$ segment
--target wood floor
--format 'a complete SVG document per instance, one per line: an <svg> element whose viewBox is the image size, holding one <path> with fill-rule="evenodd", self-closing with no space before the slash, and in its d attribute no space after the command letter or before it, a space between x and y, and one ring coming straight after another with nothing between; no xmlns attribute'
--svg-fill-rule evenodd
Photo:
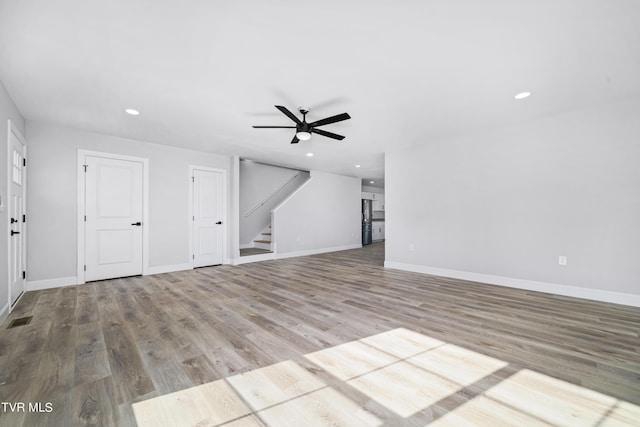
<svg viewBox="0 0 640 427"><path fill-rule="evenodd" d="M136 415L141 425L196 425L374 425L378 426L423 425L637 425L640 418L640 309L384 269L384 244L375 244L359 249L305 257L105 281L27 293L0 329L0 426L136 426ZM11 320L33 315L28 325L7 329ZM21 402L26 406L23 412L15 404Z"/></svg>
<svg viewBox="0 0 640 427"><path fill-rule="evenodd" d="M265 254L272 253L272 251L258 248L242 248L244 249L240 249L240 256L260 255Z"/></svg>

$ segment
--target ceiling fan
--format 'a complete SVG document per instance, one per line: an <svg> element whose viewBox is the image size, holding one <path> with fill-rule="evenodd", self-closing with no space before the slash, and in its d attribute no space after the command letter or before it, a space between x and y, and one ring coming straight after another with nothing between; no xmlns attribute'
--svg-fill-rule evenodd
<svg viewBox="0 0 640 427"><path fill-rule="evenodd" d="M275 107L297 124L294 126L253 126L253 128L291 128L296 129L296 133L292 139L291 144L296 144L300 141L305 141L311 139L311 133L314 133L337 140L341 140L345 138L344 136L318 129L317 127L346 120L352 118L346 113L340 114L323 119L315 121L311 123L306 123L306 115L309 111L309 107L299 107L298 111L302 114L303 118L301 120L285 107L276 105Z"/></svg>

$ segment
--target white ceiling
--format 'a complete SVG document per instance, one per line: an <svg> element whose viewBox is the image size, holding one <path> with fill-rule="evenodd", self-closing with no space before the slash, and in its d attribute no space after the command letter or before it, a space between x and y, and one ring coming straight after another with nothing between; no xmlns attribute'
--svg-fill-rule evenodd
<svg viewBox="0 0 640 427"><path fill-rule="evenodd" d="M315 169L376 180L384 176L384 153L489 128L509 125L600 104L640 98L640 0L417 0L393 1L369 0L277 1L145 0L0 0L0 78L26 119L54 123L97 132L220 153L306 169ZM289 120L274 108L277 103L295 112L298 105L310 106L309 121L348 111L353 119L322 128L346 136L342 143L316 135L310 141L290 146L293 129L253 129L251 125L291 125ZM517 102L512 96L524 90L534 92L530 98ZM135 118L122 112L126 108L137 108L142 114Z"/></svg>

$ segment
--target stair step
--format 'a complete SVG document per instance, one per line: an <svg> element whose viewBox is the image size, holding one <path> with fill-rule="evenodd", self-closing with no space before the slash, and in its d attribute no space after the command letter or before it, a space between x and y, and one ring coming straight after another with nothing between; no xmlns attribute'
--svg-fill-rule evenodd
<svg viewBox="0 0 640 427"><path fill-rule="evenodd" d="M271 233L260 233L263 235L267 236L271 236L273 234Z"/></svg>
<svg viewBox="0 0 640 427"><path fill-rule="evenodd" d="M254 240L255 243L260 243L269 244L272 242L268 240Z"/></svg>

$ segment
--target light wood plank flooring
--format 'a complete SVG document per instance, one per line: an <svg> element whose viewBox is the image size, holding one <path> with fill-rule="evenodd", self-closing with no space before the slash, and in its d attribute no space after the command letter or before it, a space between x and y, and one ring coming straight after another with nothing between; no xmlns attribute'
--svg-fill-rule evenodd
<svg viewBox="0 0 640 427"><path fill-rule="evenodd" d="M465 422L475 425L637 425L640 401L640 309L392 270L383 269L384 244L372 244L361 249L282 260L105 281L27 293L0 329L0 402L40 403L42 412L0 409L0 426L136 426L136 415L141 425L250 425L460 425ZM11 320L32 314L30 325L7 329Z"/></svg>

